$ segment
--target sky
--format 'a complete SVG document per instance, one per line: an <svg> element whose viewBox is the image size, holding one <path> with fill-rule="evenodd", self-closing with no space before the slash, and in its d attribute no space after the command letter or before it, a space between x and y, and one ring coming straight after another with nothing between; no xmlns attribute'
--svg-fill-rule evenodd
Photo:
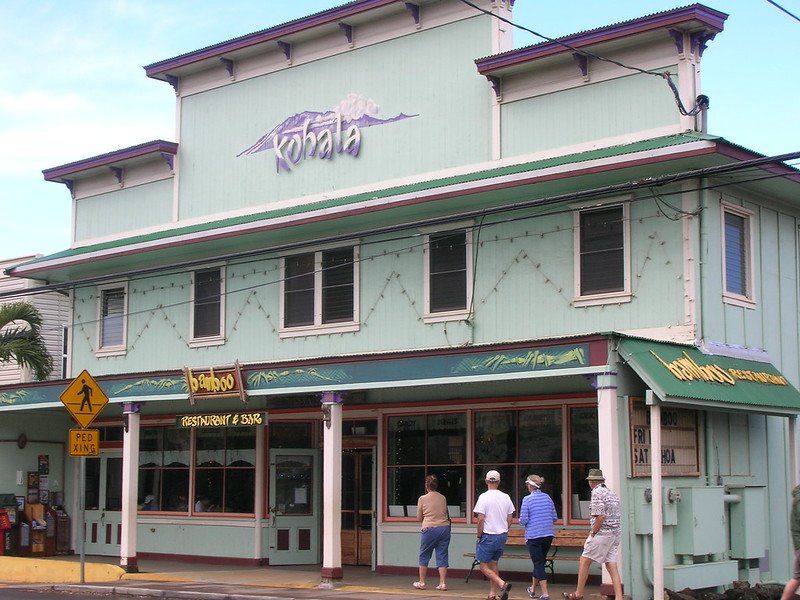
<svg viewBox="0 0 800 600"><path fill-rule="evenodd" d="M0 205L3 223L0 238L0 260L38 254L47 255L70 248L71 198L65 185L43 181L42 170L157 139L175 141L175 95L168 83L146 78L143 66L331 8L344 2L323 0L159 0L0 0L0 177ZM710 97L708 132L770 157L800 150L799 80L796 61L800 53L800 22L765 0L704 0L705 5L729 14L724 30L709 43L702 60L702 92ZM514 21L547 37L558 37L690 4L673 0L515 0ZM516 48L543 41L529 33L514 29ZM800 17L800 0L778 0L778 4Z"/></svg>

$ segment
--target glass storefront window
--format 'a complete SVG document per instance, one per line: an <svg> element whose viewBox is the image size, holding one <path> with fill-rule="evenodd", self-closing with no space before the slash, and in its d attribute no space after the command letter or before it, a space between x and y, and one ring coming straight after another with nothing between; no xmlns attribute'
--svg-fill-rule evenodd
<svg viewBox="0 0 800 600"><path fill-rule="evenodd" d="M570 520L584 518L581 501L589 498L589 487L585 480L588 469L597 466L599 454L598 445L597 409L593 406L517 410L483 411L475 414L475 441L474 464L475 498L486 489L485 475L488 470L495 469L501 473L501 490L509 494L518 510L527 491L524 481L527 475L534 473L545 477L545 483L542 489L551 496L561 518L566 504ZM564 422L567 421L569 456L564 455ZM564 482L564 465L567 460L568 480ZM566 497L571 501L564 503Z"/></svg>
<svg viewBox="0 0 800 600"><path fill-rule="evenodd" d="M195 490L197 498L194 507L195 512L253 513L254 509L256 429L249 427L234 427L222 429L196 429L196 449Z"/></svg>
<svg viewBox="0 0 800 600"><path fill-rule="evenodd" d="M419 496L425 493L424 480L427 474L435 474L439 481L438 491L446 497L451 517L466 517L466 415L462 413L444 413L440 414L388 417L388 431L387 516L416 518L416 507Z"/></svg>
<svg viewBox="0 0 800 600"><path fill-rule="evenodd" d="M188 512L189 476L189 466L191 446L191 430L172 427L141 427L140 434L138 501L141 510L150 511L154 510L182 512Z"/></svg>
<svg viewBox="0 0 800 600"><path fill-rule="evenodd" d="M307 422L281 422L271 421L269 428L269 448L278 448L309 449L315 448L311 423Z"/></svg>

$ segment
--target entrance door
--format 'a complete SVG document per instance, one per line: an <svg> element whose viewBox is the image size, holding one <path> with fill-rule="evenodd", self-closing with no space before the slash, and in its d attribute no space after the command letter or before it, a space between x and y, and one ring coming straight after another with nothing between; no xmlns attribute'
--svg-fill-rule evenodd
<svg viewBox="0 0 800 600"><path fill-rule="evenodd" d="M122 485L122 457L119 451L104 452L99 458L86 458L85 530L85 553L91 555L120 556Z"/></svg>
<svg viewBox="0 0 800 600"><path fill-rule="evenodd" d="M319 546L321 489L319 451L302 449L275 449L270 451L269 511L271 522L269 534L269 565L316 564L320 562L320 551Z"/></svg>
<svg viewBox="0 0 800 600"><path fill-rule="evenodd" d="M374 499L374 448L355 448L342 450L342 503L341 530L342 564L372 566Z"/></svg>

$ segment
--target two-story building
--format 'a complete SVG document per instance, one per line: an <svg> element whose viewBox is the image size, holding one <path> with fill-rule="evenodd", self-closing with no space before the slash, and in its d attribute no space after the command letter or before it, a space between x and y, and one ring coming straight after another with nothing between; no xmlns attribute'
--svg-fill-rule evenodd
<svg viewBox="0 0 800 600"><path fill-rule="evenodd" d="M65 184L73 201L73 242L69 250L12 267L11 276L33 278L72 295L70 378L87 369L111 400L93 425L101 429L102 457L87 460L87 553L116 555L131 571L142 556L255 564L320 564L323 581L342 577L346 565L367 565L384 572L416 572L418 528L415 511L426 473L435 473L451 508L453 564L474 548L473 506L487 469L497 469L518 507L528 473L543 474L564 528L588 527L586 471L599 465L624 504L622 578L631 597L648 597L654 586L704 588L790 576L789 497L794 479L794 419L799 410L798 241L800 174L776 157L765 157L705 131L708 101L701 93L701 55L723 26L727 15L702 5L684 7L514 50L509 25L513 1L478 0L479 10L458 0L361 0L147 66L145 74L175 88L177 107L177 141L155 141L45 170L45 179ZM63 384L0 389L4 428L13 435L32 414L61 440L70 424L58 401ZM65 497L76 507L77 460L66 458ZM508 561L504 569L529 573L524 561ZM575 574L575 563L563 563L557 575Z"/></svg>

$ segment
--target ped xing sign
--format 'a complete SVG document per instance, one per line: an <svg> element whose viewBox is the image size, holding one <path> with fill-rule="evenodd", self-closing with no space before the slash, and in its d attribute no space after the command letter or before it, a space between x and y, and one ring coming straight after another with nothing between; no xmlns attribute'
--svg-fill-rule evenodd
<svg viewBox="0 0 800 600"><path fill-rule="evenodd" d="M100 433L99 429L69 429L69 455L75 457L100 456Z"/></svg>
<svg viewBox="0 0 800 600"><path fill-rule="evenodd" d="M79 425L83 428L87 428L109 402L108 397L89 373L84 369L70 384L60 396L61 401Z"/></svg>

